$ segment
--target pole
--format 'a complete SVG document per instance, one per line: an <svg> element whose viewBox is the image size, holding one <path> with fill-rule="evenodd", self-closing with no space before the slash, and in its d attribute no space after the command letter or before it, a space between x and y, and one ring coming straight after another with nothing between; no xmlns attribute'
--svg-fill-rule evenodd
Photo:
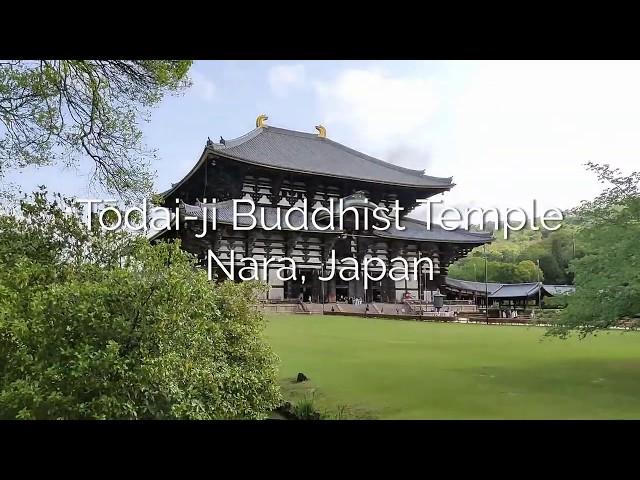
<svg viewBox="0 0 640 480"><path fill-rule="evenodd" d="M365 312L365 317L367 316L368 312L368 304L369 306L368 297L368 290L367 288L363 286L364 294Z"/></svg>
<svg viewBox="0 0 640 480"><path fill-rule="evenodd" d="M542 286L540 280L540 261L538 258L537 262L537 266L538 288L538 307L541 308L541 292Z"/></svg>
<svg viewBox="0 0 640 480"><path fill-rule="evenodd" d="M489 323L488 308L488 269L487 262L486 249L486 245L487 244L483 245L483 249L485 264L485 319L487 324Z"/></svg>
<svg viewBox="0 0 640 480"><path fill-rule="evenodd" d="M418 287L418 297L420 308L420 315L422 318L423 310L423 304L421 292L422 291L421 284L421 277L420 273L422 273L418 271L416 272ZM418 252L417 250L418 258L418 262L420 261L421 257L421 251L418 246ZM420 267L421 269L421 265L419 262ZM417 266L416 269L418 268Z"/></svg>
<svg viewBox="0 0 640 480"><path fill-rule="evenodd" d="M427 287L427 272L425 269L424 277L423 290L422 292L425 303L425 310L428 306L428 303L426 295Z"/></svg>
<svg viewBox="0 0 640 480"><path fill-rule="evenodd" d="M325 307L325 281L320 279L321 283L321 287L322 303L322 311L324 315ZM324 260L321 265L321 274L323 278L324 276L324 269L325 265Z"/></svg>

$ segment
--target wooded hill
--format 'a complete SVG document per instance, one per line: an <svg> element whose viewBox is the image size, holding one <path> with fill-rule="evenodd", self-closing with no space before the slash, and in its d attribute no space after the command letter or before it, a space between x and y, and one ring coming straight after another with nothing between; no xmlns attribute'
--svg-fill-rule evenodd
<svg viewBox="0 0 640 480"><path fill-rule="evenodd" d="M573 284L573 274L569 267L569 262L581 255L580 243L576 235L575 219L569 216L562 222L562 226L557 231L542 230L533 230L528 226L519 231L510 231L508 239L504 240L504 231L488 222L485 230L494 231L495 241L486 246L487 270L487 282L511 283L543 281L548 284ZM485 281L485 251L483 247L478 247L467 256L449 267L449 276L459 279L477 281ZM540 269L538 272L538 261Z"/></svg>

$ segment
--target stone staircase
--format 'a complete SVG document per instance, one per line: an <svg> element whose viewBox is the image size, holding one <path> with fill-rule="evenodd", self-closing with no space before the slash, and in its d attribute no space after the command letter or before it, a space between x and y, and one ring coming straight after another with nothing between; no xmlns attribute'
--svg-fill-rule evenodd
<svg viewBox="0 0 640 480"><path fill-rule="evenodd" d="M304 314L323 314L323 307L325 311L330 311L332 306L335 306L335 304L324 304L312 303L306 303L300 302L300 311L297 313Z"/></svg>
<svg viewBox="0 0 640 480"><path fill-rule="evenodd" d="M275 313L296 313L300 312L300 304L296 302L286 302L272 303L264 302L259 305L263 312L268 314Z"/></svg>

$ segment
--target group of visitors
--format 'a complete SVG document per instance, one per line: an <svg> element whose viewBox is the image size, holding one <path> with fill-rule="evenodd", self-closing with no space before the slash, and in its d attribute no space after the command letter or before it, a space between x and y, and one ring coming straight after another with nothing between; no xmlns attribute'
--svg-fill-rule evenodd
<svg viewBox="0 0 640 480"><path fill-rule="evenodd" d="M355 305L360 305L363 303L363 299L359 297L351 297L339 296L337 300L338 302L342 302Z"/></svg>
<svg viewBox="0 0 640 480"><path fill-rule="evenodd" d="M503 318L516 318L518 317L518 313L516 309L511 310L510 308L509 308L505 310L501 310L500 314L502 319Z"/></svg>

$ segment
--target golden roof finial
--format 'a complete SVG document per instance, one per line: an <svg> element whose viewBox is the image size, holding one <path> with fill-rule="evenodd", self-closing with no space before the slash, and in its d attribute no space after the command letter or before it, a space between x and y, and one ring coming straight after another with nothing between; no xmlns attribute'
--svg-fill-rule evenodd
<svg viewBox="0 0 640 480"><path fill-rule="evenodd" d="M265 123L267 119L268 121L268 116L264 114L260 114L256 119L256 128L261 128L265 126L266 126Z"/></svg>
<svg viewBox="0 0 640 480"><path fill-rule="evenodd" d="M314 127L319 131L318 136L321 138L326 138L326 129L325 127L321 125L318 125Z"/></svg>

